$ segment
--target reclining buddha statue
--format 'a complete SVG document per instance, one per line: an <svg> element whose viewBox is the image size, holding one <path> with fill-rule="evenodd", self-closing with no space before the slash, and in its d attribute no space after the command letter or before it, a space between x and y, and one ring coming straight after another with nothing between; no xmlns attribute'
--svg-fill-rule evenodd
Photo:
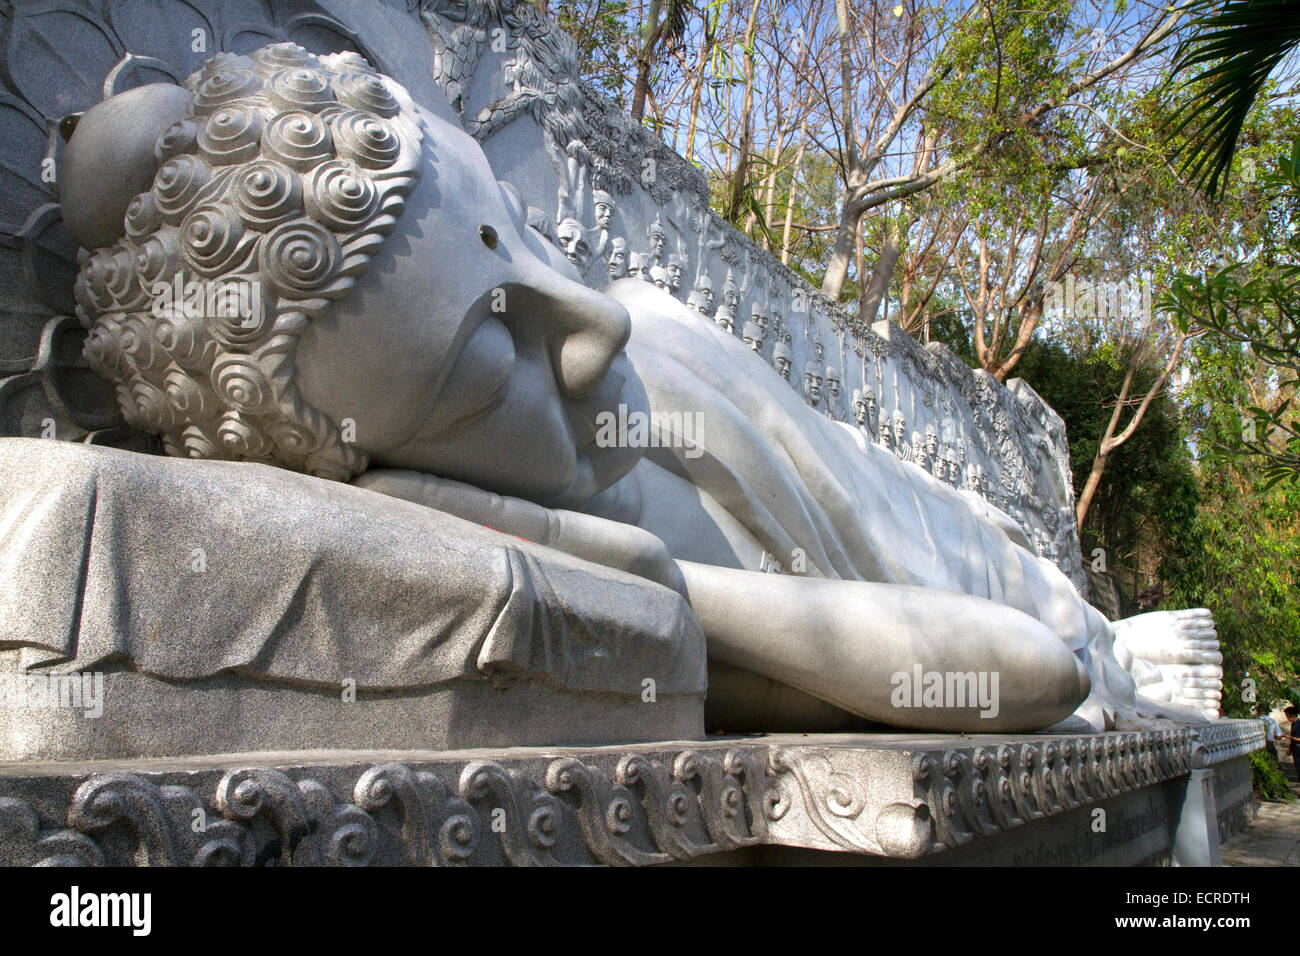
<svg viewBox="0 0 1300 956"><path fill-rule="evenodd" d="M79 117L59 169L65 224L83 250L76 292L90 366L112 382L127 422L157 435L178 469L216 460L251 487L284 468L317 489L348 482L348 495L408 516L413 506L460 518L576 568L598 567L681 603L708 650L708 724L734 732L878 727L957 732L1019 732L1197 722L1216 712L1222 675L1212 619L1200 609L1136 619L1119 628L1092 607L1007 515L819 414L742 341L648 282L618 278L600 292L583 285L574 266L527 223L526 206L444 104L421 105L353 53L317 57L286 43L243 56L219 54L182 86L146 85L109 98ZM945 699L954 675L974 675L968 699ZM549 572L549 601L566 604L566 577ZM626 614L658 613L649 603Z"/></svg>

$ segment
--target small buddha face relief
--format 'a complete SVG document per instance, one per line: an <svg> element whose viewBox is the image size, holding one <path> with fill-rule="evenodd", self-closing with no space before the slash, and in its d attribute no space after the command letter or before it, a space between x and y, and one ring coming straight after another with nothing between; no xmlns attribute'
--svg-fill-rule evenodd
<svg viewBox="0 0 1300 956"><path fill-rule="evenodd" d="M744 344L753 351L757 352L761 351L763 341L761 337L755 337L753 333L747 333L743 338Z"/></svg>
<svg viewBox="0 0 1300 956"><path fill-rule="evenodd" d="M855 421L859 426L865 426L868 419L868 407L864 400L860 399L853 403L853 413Z"/></svg>
<svg viewBox="0 0 1300 956"><path fill-rule="evenodd" d="M782 355L778 355L775 359L775 365L776 369L782 378L788 382L790 378L791 367L791 363L790 359Z"/></svg>
<svg viewBox="0 0 1300 956"><path fill-rule="evenodd" d="M825 380L825 388L829 399L832 403L838 401L841 388L841 382L838 373L833 369L828 369Z"/></svg>
<svg viewBox="0 0 1300 956"><path fill-rule="evenodd" d="M663 254L666 242L666 236L663 232L655 231L650 234L650 247L652 257L657 260L661 258Z"/></svg>
<svg viewBox="0 0 1300 956"><path fill-rule="evenodd" d="M867 408L867 421L876 420L878 415L877 404L874 395L869 394L863 397Z"/></svg>
<svg viewBox="0 0 1300 956"><path fill-rule="evenodd" d="M612 204L604 202L598 202L595 206L595 213L597 225L603 230L607 230L611 227L614 208Z"/></svg>
<svg viewBox="0 0 1300 956"><path fill-rule="evenodd" d="M925 434L924 445L927 455L932 457L936 455L938 451L938 439L936 429L932 426L927 426Z"/></svg>
<svg viewBox="0 0 1300 956"><path fill-rule="evenodd" d="M566 257L581 272L585 272L589 261L590 251L587 243L583 236L582 225L575 220L566 219L559 226L557 232L558 242Z"/></svg>
<svg viewBox="0 0 1300 956"><path fill-rule="evenodd" d="M720 312L716 317L715 320L718 325L723 328L729 333L733 332L734 326L730 316Z"/></svg>
<svg viewBox="0 0 1300 956"><path fill-rule="evenodd" d="M711 312L713 311L715 304L714 290L710 281L705 277L704 282L700 285L699 289L706 311Z"/></svg>
<svg viewBox="0 0 1300 956"><path fill-rule="evenodd" d="M607 268L608 274L611 279L616 279L625 274L627 265L627 257L626 244L619 239L612 244Z"/></svg>
<svg viewBox="0 0 1300 956"><path fill-rule="evenodd" d="M892 449L893 445L893 435L892 426L889 418L882 416L879 422L880 439L882 444Z"/></svg>
<svg viewBox="0 0 1300 956"><path fill-rule="evenodd" d="M666 268L668 279L668 285L671 290L675 292L680 288L682 280L682 269L679 263L674 262L670 262Z"/></svg>
<svg viewBox="0 0 1300 956"><path fill-rule="evenodd" d="M896 414L893 418L893 433L900 442L905 441L906 431L906 422L904 417Z"/></svg>
<svg viewBox="0 0 1300 956"><path fill-rule="evenodd" d="M805 371L804 382L804 394L808 403L815 406L820 403L822 397L823 383L822 375L817 371L810 369Z"/></svg>

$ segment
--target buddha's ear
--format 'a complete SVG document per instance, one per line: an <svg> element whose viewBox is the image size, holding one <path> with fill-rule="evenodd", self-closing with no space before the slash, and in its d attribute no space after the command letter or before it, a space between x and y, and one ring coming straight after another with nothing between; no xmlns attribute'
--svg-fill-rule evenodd
<svg viewBox="0 0 1300 956"><path fill-rule="evenodd" d="M58 181L63 220L70 236L83 248L94 249L111 245L125 234L123 221L128 205L135 196L150 189L158 166L154 147L159 136L188 113L192 95L182 87L171 84L150 84L110 97L79 116L65 118L60 130L68 141L60 162Z"/></svg>

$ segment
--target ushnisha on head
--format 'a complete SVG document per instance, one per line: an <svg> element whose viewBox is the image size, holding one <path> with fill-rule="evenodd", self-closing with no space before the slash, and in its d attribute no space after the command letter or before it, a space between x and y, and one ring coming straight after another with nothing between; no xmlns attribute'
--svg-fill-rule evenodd
<svg viewBox="0 0 1300 956"><path fill-rule="evenodd" d="M261 461L344 481L367 467L366 455L342 440L339 425L303 399L296 384L295 349L303 332L349 292L397 221L421 171L423 127L415 106L402 86L377 74L356 54L313 55L293 44L275 44L246 57L219 53L180 87L160 85L133 90L86 113L70 140L59 180L100 193L71 203L70 232L85 247L75 288L78 318L89 331L83 351L91 367L114 383L123 414L129 424L161 435L170 455ZM129 143L156 131L154 162L141 163L144 181L102 182L95 171L113 137ZM105 228L120 209L120 229Z"/></svg>

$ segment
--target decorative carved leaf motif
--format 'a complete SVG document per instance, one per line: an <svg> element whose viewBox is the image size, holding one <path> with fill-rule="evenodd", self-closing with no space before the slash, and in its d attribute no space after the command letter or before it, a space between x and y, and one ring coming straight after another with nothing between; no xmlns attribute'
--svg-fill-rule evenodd
<svg viewBox="0 0 1300 956"><path fill-rule="evenodd" d="M0 165L0 232L6 235L16 235L33 209L45 203L58 200L54 184L42 180L42 160L48 147L49 134L38 114L16 98L0 93Z"/></svg>
<svg viewBox="0 0 1300 956"><path fill-rule="evenodd" d="M7 74L18 94L46 118L57 118L89 107L101 99L103 77L125 53L106 26L88 18L72 4L44 4L31 9L16 9L5 49Z"/></svg>
<svg viewBox="0 0 1300 956"><path fill-rule="evenodd" d="M217 31L214 22L185 0L135 0L130 3L118 3L108 6L108 20L127 52L138 54L146 53L168 63L181 79L197 70L216 50ZM203 30L203 44L195 44L194 30ZM194 45L201 45L206 51L194 51Z"/></svg>

